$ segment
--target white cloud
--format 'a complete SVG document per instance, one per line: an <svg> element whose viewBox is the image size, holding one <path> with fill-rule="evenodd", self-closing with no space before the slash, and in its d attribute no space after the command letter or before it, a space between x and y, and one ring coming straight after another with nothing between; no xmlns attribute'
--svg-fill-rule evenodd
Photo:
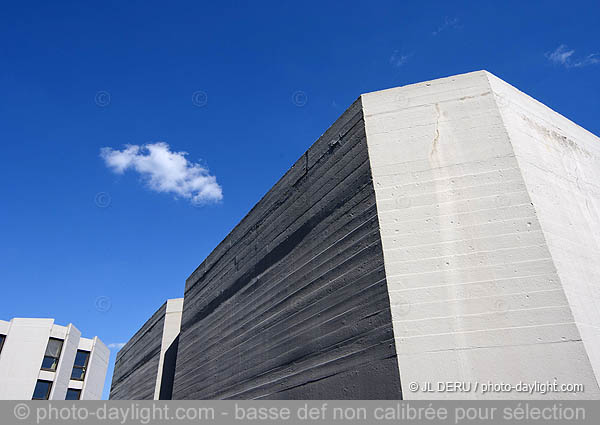
<svg viewBox="0 0 600 425"><path fill-rule="evenodd" d="M119 349L119 350L127 343L121 342L119 343L112 343L108 344L108 348L115 349Z"/></svg>
<svg viewBox="0 0 600 425"><path fill-rule="evenodd" d="M566 45L562 44L556 48L553 52L546 53L546 57L552 62L557 64L566 65L570 62L570 57L574 54L574 50L568 50Z"/></svg>
<svg viewBox="0 0 600 425"><path fill-rule="evenodd" d="M578 67L596 64L600 63L600 55L595 53L594 54L590 54L584 58L578 61L573 64L574 67Z"/></svg>
<svg viewBox="0 0 600 425"><path fill-rule="evenodd" d="M438 29L432 32L432 35L435 36L442 32L443 31L449 28L458 28L458 22L459 22L458 18L451 18L445 17L444 23L440 26L439 25Z"/></svg>
<svg viewBox="0 0 600 425"><path fill-rule="evenodd" d="M100 155L111 170L118 174L123 174L126 170L131 169L139 173L150 189L158 192L173 193L189 200L195 204L220 201L223 197L221 186L217 182L215 176L210 175L208 169L198 163L192 163L186 159L187 152L173 152L167 143L159 142L145 145L128 145L122 150L118 150L107 147L101 149Z"/></svg>
<svg viewBox="0 0 600 425"><path fill-rule="evenodd" d="M545 53L548 60L555 64L564 66L565 68L580 67L600 63L600 55L594 53L590 54L583 58L575 59L574 55L575 51L574 49L569 49L565 44L561 44L554 51Z"/></svg>
<svg viewBox="0 0 600 425"><path fill-rule="evenodd" d="M398 68L405 64L409 57L409 55L404 55L400 54L397 50L395 50L390 57L389 61L394 67Z"/></svg>

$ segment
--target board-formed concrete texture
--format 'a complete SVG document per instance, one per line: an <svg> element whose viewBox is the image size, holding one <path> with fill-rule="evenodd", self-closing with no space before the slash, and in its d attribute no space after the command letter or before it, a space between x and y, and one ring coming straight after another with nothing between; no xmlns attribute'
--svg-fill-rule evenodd
<svg viewBox="0 0 600 425"><path fill-rule="evenodd" d="M306 152L186 280L180 335L167 338L177 350L172 399L271 399L600 398L600 182L600 139L485 71L481 71L362 95ZM148 361L157 370L161 336L151 323L165 318L164 306L119 354L110 398L152 398L152 388L158 388L155 372L139 373ZM555 383L584 386L576 392L434 392L412 391L414 383L435 387L448 382L506 385Z"/></svg>
<svg viewBox="0 0 600 425"><path fill-rule="evenodd" d="M566 384L584 384L585 394L556 393L551 398L599 398L598 379L600 368L600 301L600 139L485 71L361 95L378 212L401 382L500 382L514 384L554 381ZM479 393L431 393L403 391L404 398L479 398ZM489 398L541 398L542 394L490 393Z"/></svg>
<svg viewBox="0 0 600 425"><path fill-rule="evenodd" d="M117 353L109 398L117 400L125 399L132 400L153 400L155 391L160 359L162 338L167 302L165 302L127 343Z"/></svg>
<svg viewBox="0 0 600 425"><path fill-rule="evenodd" d="M126 344L117 354L110 393L110 399L121 400L125 399L134 400L148 400L171 399L179 334L182 314L183 298L167 300Z"/></svg>
<svg viewBox="0 0 600 425"><path fill-rule="evenodd" d="M186 281L182 321L173 394L173 399L210 399L243 398L292 399L400 398L401 393L375 200L366 141L361 101L357 100L317 141L275 185L217 247Z"/></svg>

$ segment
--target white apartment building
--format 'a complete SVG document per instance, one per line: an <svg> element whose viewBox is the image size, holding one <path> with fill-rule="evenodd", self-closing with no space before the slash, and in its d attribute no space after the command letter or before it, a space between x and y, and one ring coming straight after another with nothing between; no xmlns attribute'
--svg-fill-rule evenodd
<svg viewBox="0 0 600 425"><path fill-rule="evenodd" d="M26 318L14 318L9 322L0 320L0 400L97 400L101 398L108 365L110 352L106 345L97 337L90 339L81 337L81 332L72 324L65 326L54 324L54 319Z"/></svg>

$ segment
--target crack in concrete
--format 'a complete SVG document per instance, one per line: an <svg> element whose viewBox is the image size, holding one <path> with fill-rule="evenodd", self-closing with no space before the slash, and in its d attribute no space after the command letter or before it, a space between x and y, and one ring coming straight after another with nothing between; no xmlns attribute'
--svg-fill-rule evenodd
<svg viewBox="0 0 600 425"><path fill-rule="evenodd" d="M438 151L438 146L440 134L439 130L439 126L441 114L440 110L439 105L438 103L435 103L435 107L437 116L436 115L435 133L430 154L430 158L433 160L436 155L437 157Z"/></svg>

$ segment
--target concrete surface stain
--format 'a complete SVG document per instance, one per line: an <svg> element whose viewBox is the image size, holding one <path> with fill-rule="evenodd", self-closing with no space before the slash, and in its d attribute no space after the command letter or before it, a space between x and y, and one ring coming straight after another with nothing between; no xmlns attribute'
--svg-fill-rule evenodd
<svg viewBox="0 0 600 425"><path fill-rule="evenodd" d="M529 126L535 130L543 136L545 140L550 140L556 142L563 148L569 151L576 152L581 154L587 158L592 158L593 156L591 153L584 149L571 139L548 128L540 125L526 116L522 114L522 119L527 122Z"/></svg>
<svg viewBox="0 0 600 425"><path fill-rule="evenodd" d="M440 135L439 128L439 123L441 115L439 105L437 102L435 105L436 112L436 116L435 133L430 154L430 159L434 160L438 153L438 144Z"/></svg>

